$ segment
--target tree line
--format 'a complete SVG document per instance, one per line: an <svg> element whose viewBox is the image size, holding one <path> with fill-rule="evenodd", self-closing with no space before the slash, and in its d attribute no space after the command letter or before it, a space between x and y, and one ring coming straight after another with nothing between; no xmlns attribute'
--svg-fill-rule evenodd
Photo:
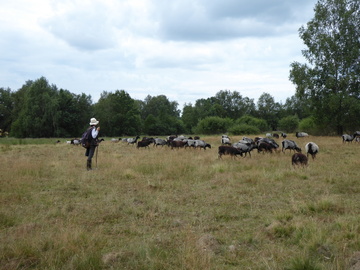
<svg viewBox="0 0 360 270"><path fill-rule="evenodd" d="M185 104L181 112L176 101L170 101L165 95L153 96L148 95L144 100L135 100L124 90L117 90L113 92L104 91L97 102L93 104L90 96L85 94L77 95L49 83L45 77L28 81L19 89L15 91L8 88L0 88L0 129L15 137L79 137L88 124L90 117L100 118L103 136L132 136L140 134L155 135L162 135L188 133L209 134L225 133L240 134L252 134L278 130L289 132L300 130L315 134L333 135L360 130L360 2L356 0L319 0L314 9L314 18L299 29L299 35L307 48L301 52L308 63L291 62L289 79L296 85L296 94L286 99L284 104L276 102L270 94L264 92L256 102L252 99L242 96L238 91L221 90L213 97L196 100L195 104Z"/></svg>

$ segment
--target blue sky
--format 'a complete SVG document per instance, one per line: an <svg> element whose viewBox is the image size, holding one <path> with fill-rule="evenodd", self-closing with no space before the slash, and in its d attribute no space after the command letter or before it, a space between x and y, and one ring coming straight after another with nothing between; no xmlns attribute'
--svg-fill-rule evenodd
<svg viewBox="0 0 360 270"><path fill-rule="evenodd" d="M305 48L297 30L313 18L316 0L220 0L54 0L0 0L0 87L10 88L16 92L27 80L35 80L43 76L52 84L76 94L84 93L92 96L95 103L103 91L125 90L132 98L143 100L146 96L166 95L170 101L178 101L180 110L186 102L194 104L197 99L211 97L221 90L238 91L244 97L254 98L255 103L261 94L265 92L271 94L277 102L283 102L295 93L295 86L288 80L290 65L293 61L306 62L300 51Z"/></svg>

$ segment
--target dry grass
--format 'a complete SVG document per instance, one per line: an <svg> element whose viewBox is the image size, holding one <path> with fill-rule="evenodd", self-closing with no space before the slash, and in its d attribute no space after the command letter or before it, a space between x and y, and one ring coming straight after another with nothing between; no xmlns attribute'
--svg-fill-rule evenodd
<svg viewBox="0 0 360 270"><path fill-rule="evenodd" d="M205 150L181 149L175 150L165 147L141 149L121 143L104 142L99 146L98 169L90 172L85 170L86 162L83 148L66 144L32 145L0 145L0 226L1 232L0 269L327 269L348 269L350 259L356 251L360 251L359 164L360 144L342 144L340 137L313 137L301 139L290 137L299 143L303 149L306 142L313 141L319 145L320 153L315 161L309 160L308 168L292 168L290 153L259 154L254 151L251 157L232 159L227 155L218 161L217 148L221 142L219 136L203 137L213 148Z"/></svg>

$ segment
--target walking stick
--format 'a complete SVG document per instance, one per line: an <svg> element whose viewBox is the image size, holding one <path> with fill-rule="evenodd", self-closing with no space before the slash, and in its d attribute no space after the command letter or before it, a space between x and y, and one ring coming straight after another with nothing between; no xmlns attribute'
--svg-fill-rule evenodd
<svg viewBox="0 0 360 270"><path fill-rule="evenodd" d="M97 168L97 161L98 153L98 149L99 145L97 145L96 148L96 170Z"/></svg>

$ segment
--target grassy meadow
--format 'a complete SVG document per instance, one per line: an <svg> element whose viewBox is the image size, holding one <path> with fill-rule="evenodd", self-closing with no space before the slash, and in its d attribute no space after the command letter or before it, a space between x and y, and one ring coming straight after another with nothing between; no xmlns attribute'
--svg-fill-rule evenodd
<svg viewBox="0 0 360 270"><path fill-rule="evenodd" d="M298 139L292 133L288 138L296 141L303 150L306 142L313 141L319 145L320 152L314 162L310 157L308 168L292 168L289 149L285 153L261 154L254 150L251 157L233 159L229 156L218 159L217 150L222 136L202 136L204 140L212 145L211 149L202 150L186 149L171 150L167 147L140 149L122 142L114 143L107 140L99 145L97 170L86 171L86 159L83 147L66 144L63 138L59 144L53 143L58 139L49 139L38 144L23 140L20 144L3 137L0 142L0 269L162 269L284 269L288 270L313 269L335 270L349 269L356 253L360 251L360 143L343 144L340 137L311 137ZM242 137L232 136L233 143Z"/></svg>

